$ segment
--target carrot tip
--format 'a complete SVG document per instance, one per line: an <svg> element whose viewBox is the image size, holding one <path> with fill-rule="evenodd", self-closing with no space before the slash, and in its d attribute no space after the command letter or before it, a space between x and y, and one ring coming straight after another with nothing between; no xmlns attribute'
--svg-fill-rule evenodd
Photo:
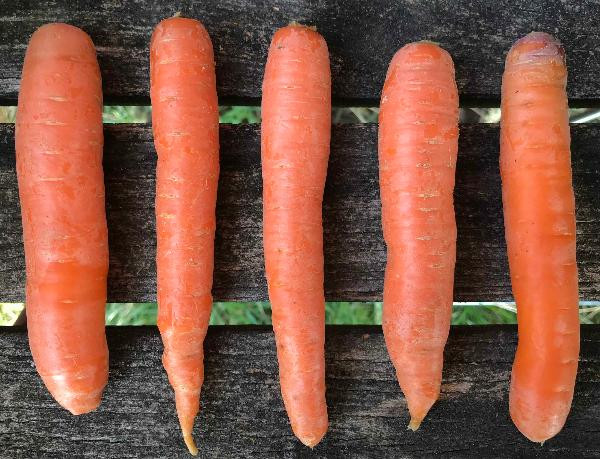
<svg viewBox="0 0 600 459"><path fill-rule="evenodd" d="M189 451L193 456L197 456L198 452L198 449L192 436L190 433L184 433L183 436L184 441Z"/></svg>
<svg viewBox="0 0 600 459"><path fill-rule="evenodd" d="M322 435L321 437L313 436L298 436L298 439L306 446L312 449L313 448L319 443L322 438Z"/></svg>
<svg viewBox="0 0 600 459"><path fill-rule="evenodd" d="M411 418L407 428L413 431L414 432L418 430L421 424L422 420L417 420L413 418Z"/></svg>

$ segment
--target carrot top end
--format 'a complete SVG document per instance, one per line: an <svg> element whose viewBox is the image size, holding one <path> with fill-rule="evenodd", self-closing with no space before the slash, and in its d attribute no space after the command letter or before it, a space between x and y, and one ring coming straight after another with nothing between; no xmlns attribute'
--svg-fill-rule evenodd
<svg viewBox="0 0 600 459"><path fill-rule="evenodd" d="M293 27L298 27L310 29L316 32L317 32L317 28L316 26L312 26L304 25L296 21L292 21L287 25Z"/></svg>
<svg viewBox="0 0 600 459"><path fill-rule="evenodd" d="M422 40L417 42L417 43L430 44L440 47L441 47L441 44L438 42L430 40Z"/></svg>
<svg viewBox="0 0 600 459"><path fill-rule="evenodd" d="M507 56L507 61L510 60L517 62L529 62L533 60L540 60L557 58L564 63L565 59L565 51L559 40L547 33L534 31L522 37L513 44Z"/></svg>

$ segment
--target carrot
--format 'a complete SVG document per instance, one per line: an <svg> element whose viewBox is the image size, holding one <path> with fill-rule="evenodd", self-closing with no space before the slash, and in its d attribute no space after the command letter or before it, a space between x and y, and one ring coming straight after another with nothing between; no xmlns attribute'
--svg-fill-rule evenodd
<svg viewBox="0 0 600 459"><path fill-rule="evenodd" d="M559 42L546 33L531 33L517 42L508 53L502 84L502 109L500 162L504 209L505 231L513 292L517 305L519 341L513 368L510 392L510 414L517 428L532 441L543 442L557 434L564 424L572 401L579 351L578 276L576 263L575 208L571 174L568 104L565 88L567 75L564 52Z"/></svg>
<svg viewBox="0 0 600 459"><path fill-rule="evenodd" d="M199 410L199 396L204 377L203 344L211 314L214 247L216 220L215 211L219 170L219 120L213 48L209 35L201 23L195 20L177 17L164 20L156 28L152 36L150 61L151 73L151 93L154 141L158 156L156 194L158 312L158 325L164 345L163 363L175 393L176 407L184 440L191 454L198 452L192 436L194 420Z"/></svg>
<svg viewBox="0 0 600 459"><path fill-rule="evenodd" d="M384 287L383 329L387 347L411 415L409 429L416 430L439 396L443 363L443 353L450 326L457 236L453 203L453 195L458 144L458 98L452 59L446 51L429 41L407 44L397 52L390 64L382 94L379 121L379 154L383 233L388 248Z"/></svg>
<svg viewBox="0 0 600 459"><path fill-rule="evenodd" d="M296 24L292 24L275 32L270 46L263 84L261 148L262 152L264 247L266 273L273 314L272 318L277 347L282 395L294 435L309 448L315 446L325 434L328 424L325 390L324 338L325 326L322 208L322 202L329 155L331 111L331 83L328 50L325 40L314 29Z"/></svg>
<svg viewBox="0 0 600 459"><path fill-rule="evenodd" d="M64 24L49 24L41 27L33 34L26 52L19 96L16 126L16 159L24 238L27 277L26 288L26 305L29 341L36 367L47 388L59 404L75 415L93 411L99 404L108 376L108 353L104 326L108 264L108 248L102 163L103 143L101 78L94 46L89 36L78 28Z"/></svg>

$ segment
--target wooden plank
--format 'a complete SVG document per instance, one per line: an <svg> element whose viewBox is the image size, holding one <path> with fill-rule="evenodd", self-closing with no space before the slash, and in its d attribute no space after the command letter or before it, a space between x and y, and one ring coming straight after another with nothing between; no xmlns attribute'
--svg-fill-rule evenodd
<svg viewBox="0 0 600 459"><path fill-rule="evenodd" d="M326 263L326 295L329 300L381 300L386 249L381 235L377 153L377 126L372 124L334 126L332 133L332 149L324 202L325 259ZM150 127L145 125L105 125L105 174L110 251L109 302L155 301L155 270L154 181L155 155ZM498 126L478 124L461 126L455 195L458 231L455 301L511 300L511 293L504 238L498 156ZM221 125L221 177L219 188L214 291L217 300L257 301L267 299L262 252L262 212L259 125ZM597 205L600 186L600 125L572 125L573 168L577 203L578 258L580 271L581 299L600 300L600 261L597 255L600 244L600 209ZM22 301L24 297L24 265L17 183L14 165L14 127L0 124L0 254L0 301Z"/></svg>
<svg viewBox="0 0 600 459"><path fill-rule="evenodd" d="M600 390L600 326L583 326L580 365L572 411L562 432L541 446L525 439L512 424L508 412L508 387L516 340L516 328L509 326L453 327L447 347L441 398L417 433L407 431L408 417L406 406L387 355L380 327L327 326L326 365L330 429L323 442L311 452L292 437L280 396L273 335L270 328L232 327L210 327L205 344L206 368L202 399L202 412L196 424L196 433L201 457L420 457L438 455L447 457L600 457L600 438L598 394ZM71 416L51 399L34 370L23 329L0 328L0 441L4 457L87 457L110 458L157 457L189 457L181 440L173 405L173 396L160 361L162 346L155 327L111 327L107 332L110 351L110 379L100 408L94 413L78 417Z"/></svg>
<svg viewBox="0 0 600 459"><path fill-rule="evenodd" d="M159 21L180 11L186 16L202 20L213 38L217 64L218 86L221 103L259 103L263 68L270 39L275 30L293 20L315 25L327 40L331 55L334 102L344 105L377 105L387 66L395 51L407 42L424 39L436 40L454 56L458 83L463 102L472 105L497 104L504 58L512 42L533 30L545 31L556 35L566 47L570 72L569 95L575 105L599 104L589 99L600 99L600 88L595 79L600 72L600 61L595 55L600 36L600 5L596 0L560 1L498 0L491 2L484 0L399 0L392 2L385 0L356 1L352 0L266 0L258 2L247 0L195 0L146 2L142 0L118 2L108 0L50 1L23 2L0 0L0 104L15 104L23 57L28 39L35 29L46 22L61 21L81 27L91 35L97 47L107 102L148 103L148 49L152 29Z"/></svg>

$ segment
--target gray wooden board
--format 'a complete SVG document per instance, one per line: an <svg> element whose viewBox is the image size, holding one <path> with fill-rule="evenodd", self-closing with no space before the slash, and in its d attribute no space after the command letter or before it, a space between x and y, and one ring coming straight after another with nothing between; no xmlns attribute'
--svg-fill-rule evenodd
<svg viewBox="0 0 600 459"><path fill-rule="evenodd" d="M216 56L219 94L223 103L257 103L260 97L263 70L269 43L274 31L293 20L316 26L328 41L331 57L334 101L339 104L377 105L387 66L395 51L408 42L425 39L438 42L451 53L456 63L457 79L463 102L472 105L497 104L505 55L514 41L533 30L551 32L565 44L570 72L569 94L574 104L583 105L598 104L590 99L600 99L600 85L596 82L600 69L600 60L595 56L600 38L600 4L595 0L542 0L533 2L529 0L368 0L185 0L174 2L137 0L124 2L108 0L48 1L24 1L0 0L0 104L14 104L17 96L22 62L28 40L36 28L45 23L59 21L79 26L89 33L97 47L107 102L148 103L149 45L152 30L159 21L181 11L183 15L203 21L213 40Z"/></svg>
<svg viewBox="0 0 600 459"><path fill-rule="evenodd" d="M386 248L381 234L377 152L377 126L372 124L333 126L332 149L324 201L324 220L326 275L325 284L328 300L381 300ZM109 302L155 301L155 222L154 218L155 158L151 129L148 125L122 125L105 125L105 174L110 251ZM504 238L498 156L498 126L477 124L462 126L455 195L458 232L455 301L485 301L508 300L512 299ZM262 211L259 125L221 125L221 173L217 213L218 219L216 243L214 293L216 300L246 301L267 300L267 294L262 253ZM581 295L583 300L600 300L600 207L597 200L600 187L600 125L572 125L572 148L578 224L577 229ZM0 301L22 301L24 297L24 262L18 192L14 162L14 126L0 123Z"/></svg>
<svg viewBox="0 0 600 459"><path fill-rule="evenodd" d="M407 431L408 413L385 347L380 327L327 326L326 354L327 394L330 422L329 432L321 444L311 452L292 437L280 396L274 341L269 327L210 327L205 344L206 378L202 395L202 411L196 423L196 436L202 457L424 457L435 455L451 457L600 457L600 403L600 326L583 326L580 364L572 411L562 432L542 446L525 439L512 424L508 412L508 387L516 340L516 327L510 326L453 327L447 347L441 399L433 408L418 432ZM172 393L160 361L162 346L155 327L108 327L107 332L110 354L110 378L100 408L91 414L75 417L59 407L50 397L34 369L24 330L16 327L0 327L0 458L35 457L160 458L189 457L181 440L174 410Z"/></svg>

